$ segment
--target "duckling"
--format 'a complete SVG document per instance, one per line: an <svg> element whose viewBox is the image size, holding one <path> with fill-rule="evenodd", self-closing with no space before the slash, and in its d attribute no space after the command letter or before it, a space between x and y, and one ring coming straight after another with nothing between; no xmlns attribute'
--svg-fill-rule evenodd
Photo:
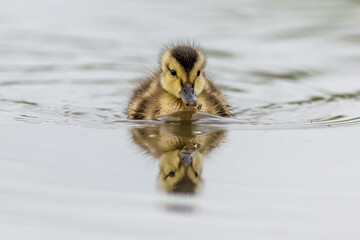
<svg viewBox="0 0 360 240"><path fill-rule="evenodd" d="M134 128L131 130L133 141L149 154L158 159L159 159L159 174L158 179L160 188L166 192L196 193L202 182L202 178L203 158L209 154L212 150L221 144L225 136L225 131L217 128L210 129L208 126L206 129L206 133L201 129L194 128L190 125L181 126L173 125L159 125L161 126L150 127ZM201 133L197 136L194 132Z"/></svg>
<svg viewBox="0 0 360 240"><path fill-rule="evenodd" d="M204 71L206 64L206 58L204 53L200 48L190 44L179 44L166 47L163 51L160 58L160 65L159 69L143 80L143 82L134 90L127 110L127 114L130 119L151 119L174 112L181 111L195 111L200 110L204 112L219 116L230 117L230 112L223 95L219 89L211 82Z"/></svg>

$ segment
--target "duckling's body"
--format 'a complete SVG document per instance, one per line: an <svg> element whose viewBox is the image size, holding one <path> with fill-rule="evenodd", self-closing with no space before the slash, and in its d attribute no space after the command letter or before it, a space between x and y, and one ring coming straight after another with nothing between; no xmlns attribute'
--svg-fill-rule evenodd
<svg viewBox="0 0 360 240"><path fill-rule="evenodd" d="M201 50L189 45L178 45L169 47L165 50L161 57L160 64L160 69L149 76L135 89L127 110L128 117L131 119L154 119L157 117L177 111L194 111L198 110L215 115L226 117L230 116L229 109L221 92L206 76L204 71L205 63L205 57Z"/></svg>

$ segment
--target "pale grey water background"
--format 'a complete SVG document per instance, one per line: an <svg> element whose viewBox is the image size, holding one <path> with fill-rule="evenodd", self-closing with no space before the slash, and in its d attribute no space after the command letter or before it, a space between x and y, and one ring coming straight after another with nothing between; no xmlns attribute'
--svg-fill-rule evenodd
<svg viewBox="0 0 360 240"><path fill-rule="evenodd" d="M359 239L360 206L360 169L358 144L360 111L360 1L354 1L176 1L64 1L1 1L0 17L0 235L2 239L211 239ZM124 112L131 90L141 77L157 65L158 53L162 46L172 40L193 38L209 52L208 70L226 94L235 116L231 123L217 122L216 126L227 131L224 143L204 159L203 184L199 193L192 197L163 194L157 187L158 163L131 141L131 128L140 125L126 121Z"/></svg>

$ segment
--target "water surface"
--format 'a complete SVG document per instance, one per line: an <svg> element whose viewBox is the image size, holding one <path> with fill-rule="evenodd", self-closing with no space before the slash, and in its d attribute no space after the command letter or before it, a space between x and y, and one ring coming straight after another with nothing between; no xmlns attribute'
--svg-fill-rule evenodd
<svg viewBox="0 0 360 240"><path fill-rule="evenodd" d="M360 1L280 1L275 0L237 1L142 1L74 1L17 0L2 4L0 11L0 206L1 239L8 239L123 239L181 239L185 238L272 239L358 239L360 234L358 227L360 208L358 146L360 111ZM181 126L171 118L155 121L135 122L126 120L125 110L132 88L152 69L157 67L158 54L163 45L179 39L193 39L209 53L207 71L222 90L231 106L233 115L231 119L203 118L191 125ZM168 160L191 155L199 165L188 171L185 188L194 190L192 195L169 194L161 181L161 172Z"/></svg>

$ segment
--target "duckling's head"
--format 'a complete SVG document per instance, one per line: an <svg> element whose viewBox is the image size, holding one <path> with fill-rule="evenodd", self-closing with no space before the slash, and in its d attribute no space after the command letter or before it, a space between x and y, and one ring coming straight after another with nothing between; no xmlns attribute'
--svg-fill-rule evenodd
<svg viewBox="0 0 360 240"><path fill-rule="evenodd" d="M198 144L195 145L191 144L186 146L182 149L171 151L163 153L160 159L160 171L159 176L160 186L164 191L169 192L195 193L201 183L202 155L197 151L198 147Z"/></svg>
<svg viewBox="0 0 360 240"><path fill-rule="evenodd" d="M190 45L176 45L170 47L165 50L161 57L160 66L161 64L161 85L163 89L177 98L182 100L188 107L197 107L197 96L203 91L205 84L204 69L206 62L205 56L200 49Z"/></svg>

